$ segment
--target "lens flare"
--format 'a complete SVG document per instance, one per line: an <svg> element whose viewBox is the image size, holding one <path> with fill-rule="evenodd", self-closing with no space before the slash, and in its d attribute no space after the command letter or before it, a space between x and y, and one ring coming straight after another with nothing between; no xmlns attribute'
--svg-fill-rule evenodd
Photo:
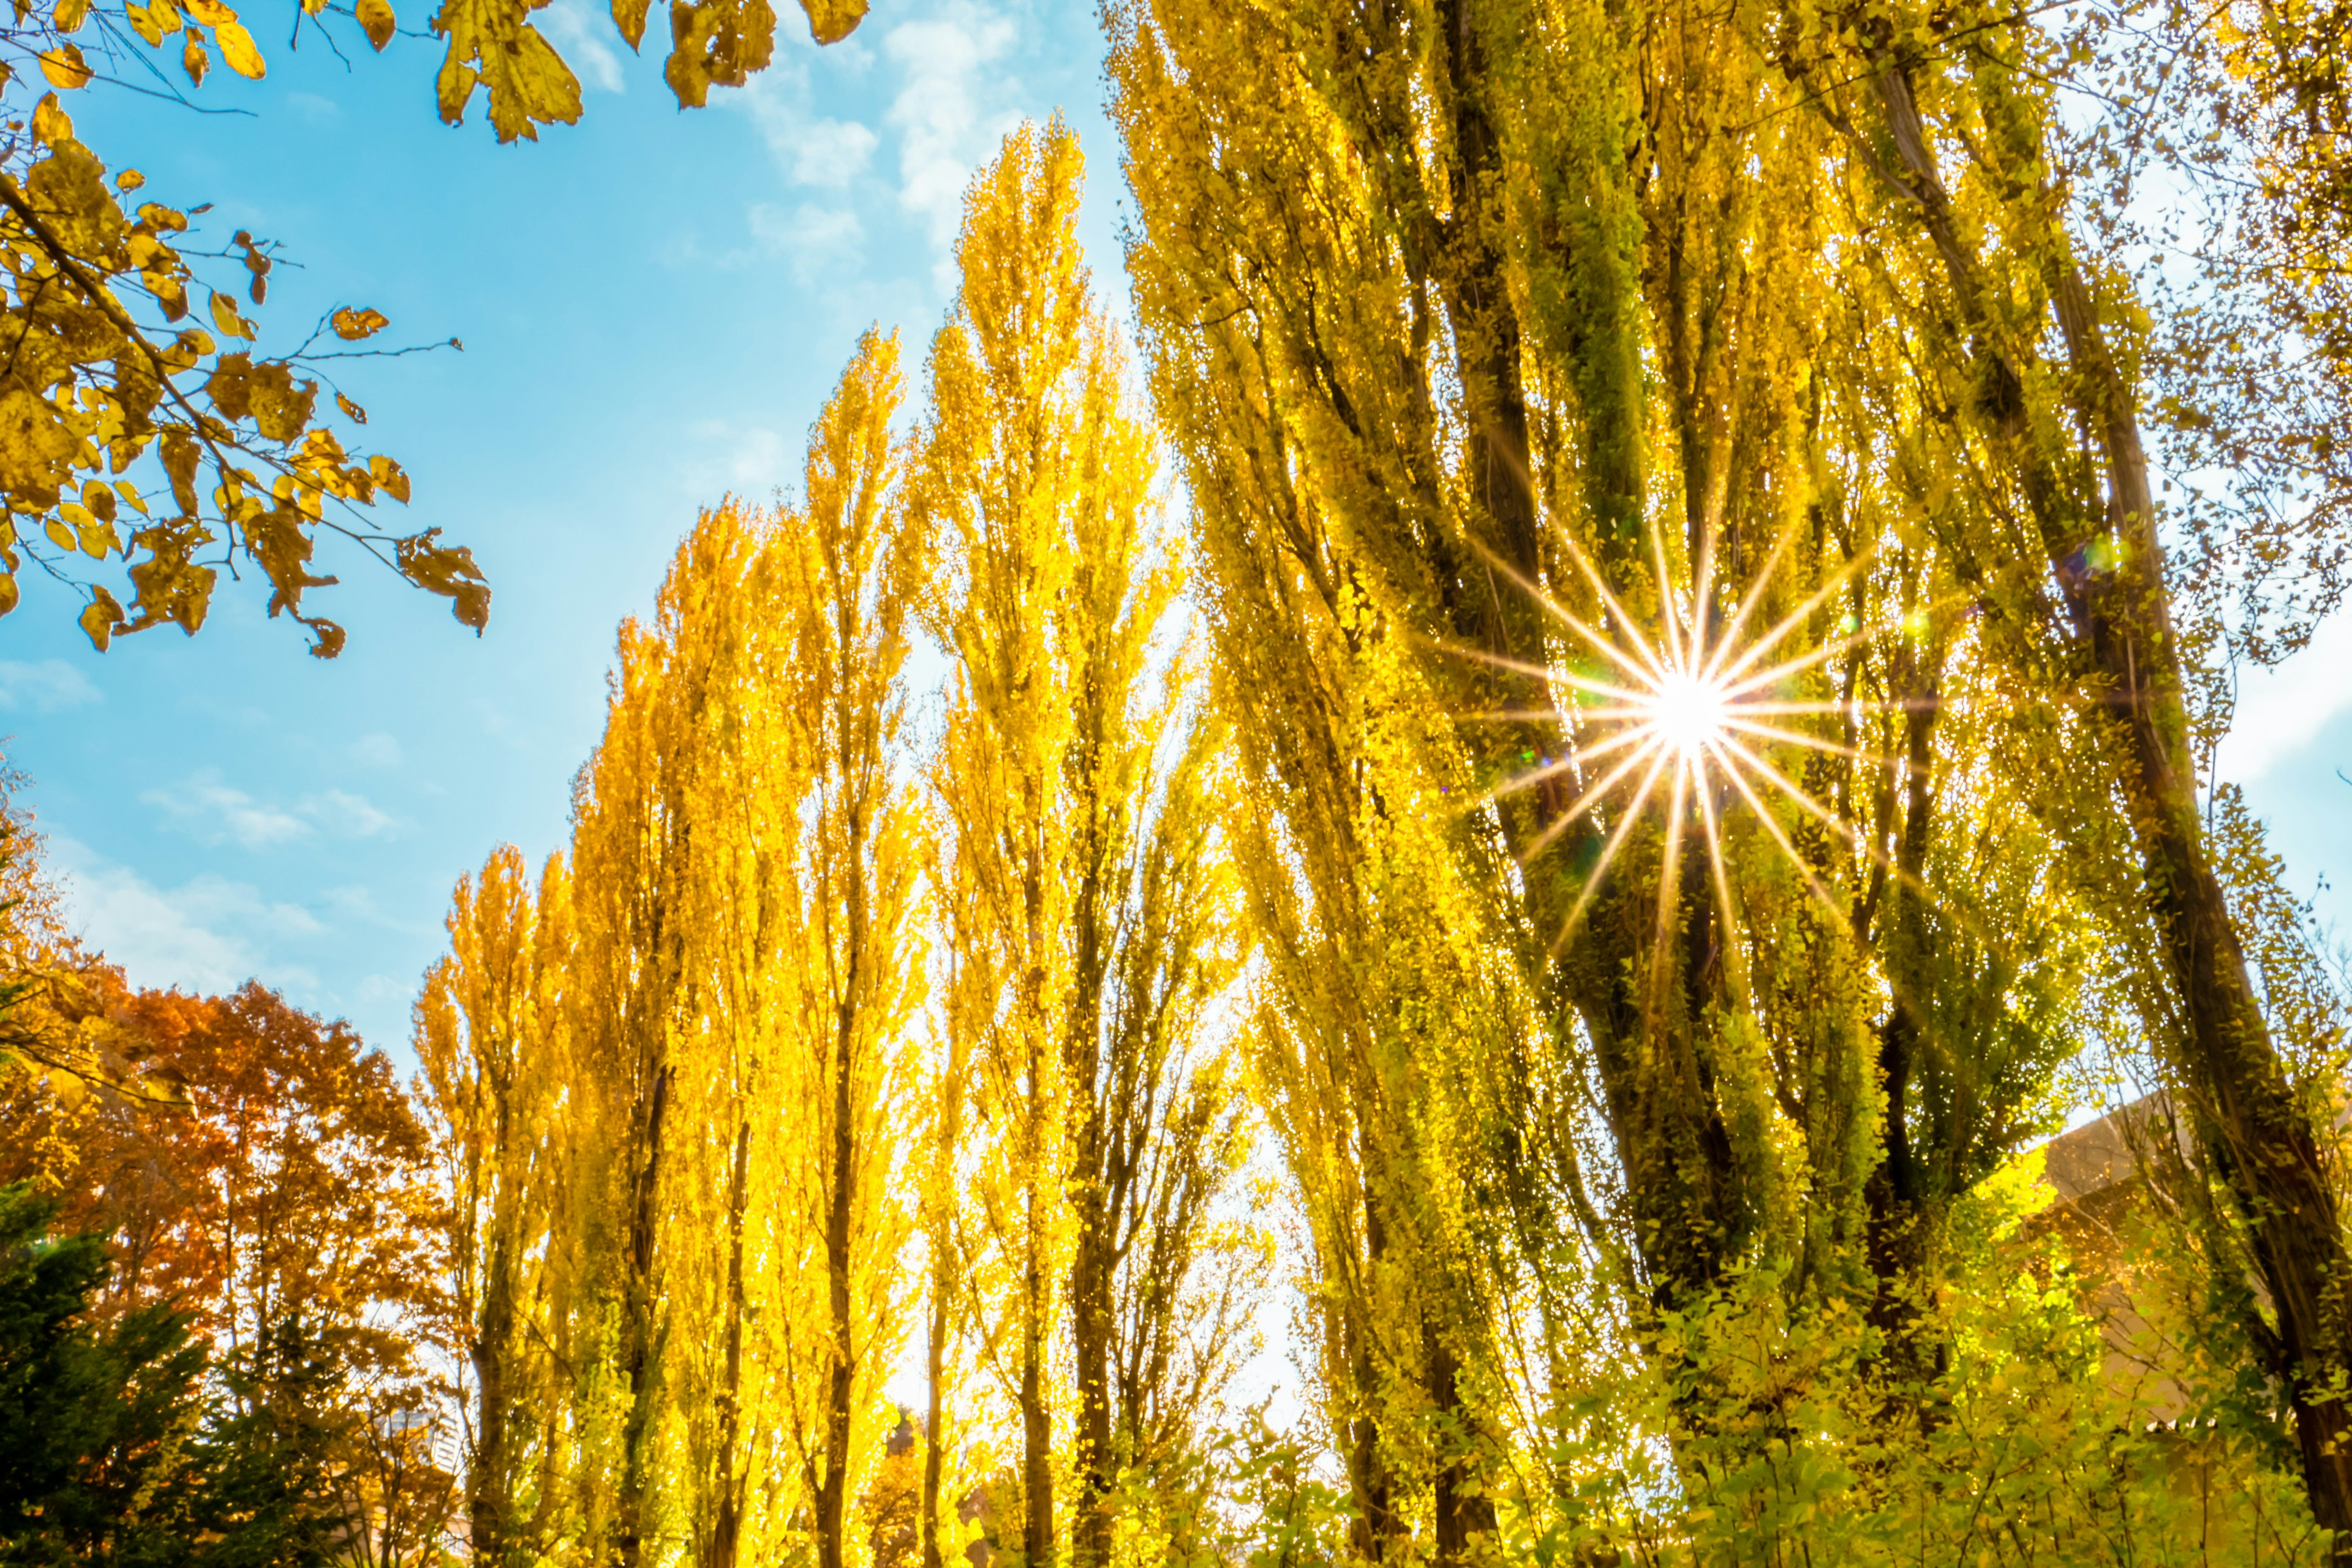
<svg viewBox="0 0 2352 1568"><path fill-rule="evenodd" d="M1701 676L1675 671L1663 678L1648 699L1649 724L1661 742L1686 763L1702 757L1708 748L1725 742L1730 705L1724 686Z"/></svg>
<svg viewBox="0 0 2352 1568"><path fill-rule="evenodd" d="M1875 634L1849 616L1837 635L1802 652L1784 652L1869 563L1867 552L1851 559L1770 625L1752 626L1793 536L1783 534L1728 615L1716 611L1712 563L1703 556L1683 602L1665 592L1654 638L1572 543L1565 552L1601 607L1597 626L1500 562L1489 563L1516 581L1581 649L1538 665L1458 650L1539 682L1558 699L1550 709L1489 715L1501 721L1560 724L1568 732L1563 753L1492 787L1486 801L1558 779L1579 793L1520 852L1529 864L1580 822L1589 822L1601 840L1574 905L1551 942L1555 952L1570 938L1640 822L1662 822L1661 880L1673 886L1685 838L1694 837L1709 860L1713 890L1727 924L1737 924L1723 843L1735 820L1751 826L1791 864L1813 896L1841 922L1850 915L1782 825L1786 806L1826 830L1887 875L1916 882L1842 816L1815 799L1766 752L1823 753L1874 764L1897 763L1822 733L1823 721L1885 705L1848 698L1813 700L1789 695ZM1652 553L1658 584L1675 581L1663 548L1654 535ZM1662 885L1658 910L1663 942L1673 901Z"/></svg>

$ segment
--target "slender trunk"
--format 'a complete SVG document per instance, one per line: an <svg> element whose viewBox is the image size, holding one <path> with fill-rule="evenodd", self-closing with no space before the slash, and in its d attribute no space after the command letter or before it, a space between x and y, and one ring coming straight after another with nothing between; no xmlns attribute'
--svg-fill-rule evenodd
<svg viewBox="0 0 2352 1568"><path fill-rule="evenodd" d="M617 1552L624 1568L636 1568L643 1560L643 1531L647 1457L646 1447L653 1410L654 1330L653 1268L657 1223L657 1201L670 1070L666 1065L655 1073L645 1117L641 1161L632 1173L631 1219L622 1360L630 1394L630 1406L623 1432L623 1473L615 1502Z"/></svg>
<svg viewBox="0 0 2352 1568"><path fill-rule="evenodd" d="M719 1503L704 1568L733 1568L739 1550L741 1486L737 1458L740 1419L743 1292L743 1239L750 1122L740 1122L734 1147L729 1205L729 1262L725 1301L726 1332L722 1381L719 1394L719 1433L714 1479L719 1493Z"/></svg>
<svg viewBox="0 0 2352 1568"><path fill-rule="evenodd" d="M824 1439L824 1468L816 1500L821 1568L843 1568L846 1554L845 1513L856 1364L852 1312L852 1235L857 1151L853 1105L858 953L862 945L862 879L852 873L849 980L839 1010L832 1073L833 1133L825 1239L828 1271L831 1366ZM852 831L852 854L857 854L858 835Z"/></svg>
<svg viewBox="0 0 2352 1568"><path fill-rule="evenodd" d="M2290 1399L2313 1516L2335 1533L2334 1562L2352 1566L2352 1413L2326 1389L2351 1368L2340 1296L2348 1258L2335 1195L2320 1164L2318 1131L2271 1037L2222 887L2205 848L2194 766L2188 749L2182 673L2134 398L2106 345L2088 291L2058 232L2045 236L2043 278L2054 299L2080 409L2096 433L2107 475L2106 526L2115 547L2111 568L2090 563L2091 526L2059 504L2060 487L2033 447L2022 402L2024 379L1987 327L1979 264L1953 220L1906 77L1890 66L1874 82L1904 175L1885 174L1911 202L1941 252L1982 364L1993 438L2017 468L2039 519L2050 564L2085 641L2105 701L2121 719L2126 758L2122 780L2172 976L2187 1017L2180 1068L2195 1098L2207 1157L2231 1190L2278 1326L2250 1325Z"/></svg>
<svg viewBox="0 0 2352 1568"><path fill-rule="evenodd" d="M2124 710L2137 776L2128 783L2138 837L2188 1022L2189 1071L2210 1162L2231 1186L2277 1319L2273 1369L2288 1391L2311 1504L2317 1522L2335 1532L2334 1561L2352 1565L2352 1410L2326 1390L2350 1370L2342 1299L2348 1258L2335 1193L2320 1163L2318 1130L2271 1037L2222 887L2205 849L2195 770L2190 757L2178 644L2173 635L2146 466L2133 405L2103 342L2084 283L2069 266L2056 290L2071 359L2099 414L2109 471L2109 523L2120 546L2121 562L2107 580L2080 580L2070 592L2082 604L2110 700ZM2053 561L2063 579L2072 559Z"/></svg>
<svg viewBox="0 0 2352 1568"><path fill-rule="evenodd" d="M506 1377L513 1325L513 1270L507 1234L509 1226L494 1237L471 1359L476 1375L478 1405L475 1450L468 1463L468 1543L471 1561L486 1566L503 1563L510 1547L511 1507L509 1448L509 1393Z"/></svg>
<svg viewBox="0 0 2352 1568"><path fill-rule="evenodd" d="M1045 1209L1050 1194L1034 1173L1044 1152L1033 1147L1044 1110L1036 1080L1043 1068L1039 1051L1033 1053L1031 1106L1033 1172L1027 1195L1019 1395L1024 1447L1023 1568L1048 1568L1054 1558L1054 1537L1051 1417L1045 1384L1046 1307Z"/></svg>
<svg viewBox="0 0 2352 1568"><path fill-rule="evenodd" d="M939 1532L940 1493L943 1481L944 1387L954 1285L952 1263L955 1158L960 1131L963 1057L960 1037L950 1041L933 1181L930 1249L931 1297L926 1359L928 1383L921 1530L924 1568L945 1568Z"/></svg>
<svg viewBox="0 0 2352 1568"><path fill-rule="evenodd" d="M1885 945L1892 993L1889 1013L1879 1032L1879 1062L1885 1104L1882 1159L1864 1190L1866 1207L1865 1251L1876 1285L1869 1315L1885 1347L1883 1358L1899 1384L1922 1384L1934 1369L1918 1332L1919 1275L1928 1259L1928 1185L1910 1140L1906 1104L1920 1044L1918 1014L1914 1001L1924 942L1917 890L1933 827L1931 741L1938 709L1938 679L1931 671L1923 682L1898 685L1906 701L1906 803L1893 874L1882 882L1889 907ZM1934 1150L1940 1165L1946 1151Z"/></svg>
<svg viewBox="0 0 2352 1568"><path fill-rule="evenodd" d="M1459 1364L1433 1317L1424 1314L1423 1328L1428 1394L1438 1417L1439 1460L1433 1496L1435 1561L1441 1566L1467 1563L1476 1537L1493 1538L1497 1522L1494 1505L1480 1485L1481 1467L1477 1465L1475 1420L1462 1399L1459 1384Z"/></svg>
<svg viewBox="0 0 2352 1568"><path fill-rule="evenodd" d="M1079 1449L1079 1491L1073 1524L1073 1562L1076 1568L1102 1568L1109 1560L1112 1533L1113 1441L1109 1367L1110 1303L1109 1232L1102 1184L1093 1181L1079 1189L1079 1230L1073 1269L1072 1322Z"/></svg>

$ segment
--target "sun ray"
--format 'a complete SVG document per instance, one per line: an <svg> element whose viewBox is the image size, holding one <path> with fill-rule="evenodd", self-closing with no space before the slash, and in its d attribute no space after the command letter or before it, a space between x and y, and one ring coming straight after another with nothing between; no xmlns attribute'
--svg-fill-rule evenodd
<svg viewBox="0 0 2352 1568"><path fill-rule="evenodd" d="M1668 760L1662 750L1612 834L1591 870L1587 875L1583 889L1550 946L1550 954L1556 956L1578 925L1601 885L1606 872L1641 819L1643 809Z"/></svg>

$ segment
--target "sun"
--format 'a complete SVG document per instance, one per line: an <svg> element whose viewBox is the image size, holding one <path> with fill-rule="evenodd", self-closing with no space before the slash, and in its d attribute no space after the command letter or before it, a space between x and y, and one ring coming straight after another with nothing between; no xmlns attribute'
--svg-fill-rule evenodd
<svg viewBox="0 0 2352 1568"><path fill-rule="evenodd" d="M1727 684L1702 672L1669 671L1646 693L1634 696L1634 704L1647 711L1646 727L1685 764L1701 760L1710 748L1723 745L1729 738L1728 722L1735 696Z"/></svg>
<svg viewBox="0 0 2352 1568"><path fill-rule="evenodd" d="M1554 952L1568 942L1641 822L1663 826L1661 874L1669 885L1689 841L1708 859L1716 896L1727 922L1733 919L1723 839L1735 814L1773 844L1827 910L1839 914L1840 903L1794 843L1774 803L1791 807L1891 875L1914 879L1798 783L1773 755L1816 752L1869 763L1885 763L1823 732L1824 721L1874 704L1801 696L1815 672L1873 635L1848 621L1844 633L1795 652L1817 612L1867 566L1868 552L1851 560L1769 625L1756 617L1793 535L1784 532L1734 606L1717 603L1712 562L1703 557L1679 594L1667 592L1651 637L1580 551L1567 551L1603 612L1594 625L1500 562L1494 563L1564 629L1581 654L1535 665L1459 650L1550 686L1556 707L1489 716L1512 722L1557 719L1568 731L1560 753L1483 792L1486 801L1553 780L1568 782L1576 795L1517 855L1529 865L1580 821L1601 828L1598 854L1585 864L1582 889L1552 941ZM1674 581L1662 544L1652 539L1658 584ZM1660 898L1661 921L1671 900Z"/></svg>

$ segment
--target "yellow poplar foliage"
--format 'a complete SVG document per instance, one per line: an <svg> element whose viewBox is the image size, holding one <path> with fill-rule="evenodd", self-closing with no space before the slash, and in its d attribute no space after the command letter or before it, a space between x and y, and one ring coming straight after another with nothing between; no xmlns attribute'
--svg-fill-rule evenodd
<svg viewBox="0 0 2352 1568"><path fill-rule="evenodd" d="M770 513L730 504L707 513L679 552L654 627L626 626L606 740L582 777L571 878L552 860L535 908L510 850L457 889L451 956L435 970L419 1009L419 1053L446 1121L458 1210L454 1234L474 1365L473 1537L539 1552L561 1535L599 1540L631 1559L689 1528L698 1562L764 1560L796 1540L840 1541L845 1509L879 1458L877 1394L910 1324L901 1281L911 1207L901 1168L919 1147L915 1015L925 996L919 872L927 845L907 773L904 666L919 561L891 494L898 385L895 340L869 335L815 430L803 496Z"/></svg>

